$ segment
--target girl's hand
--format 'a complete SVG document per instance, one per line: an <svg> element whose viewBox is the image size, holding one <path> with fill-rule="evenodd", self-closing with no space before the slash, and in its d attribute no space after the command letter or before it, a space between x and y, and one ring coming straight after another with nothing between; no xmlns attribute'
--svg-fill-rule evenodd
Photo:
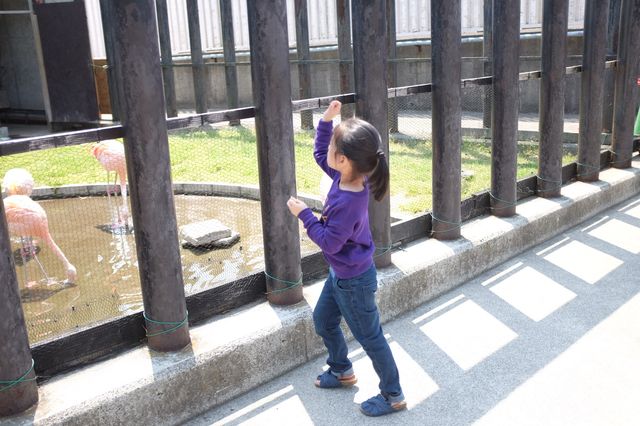
<svg viewBox="0 0 640 426"><path fill-rule="evenodd" d="M292 197L289 197L291 198L287 201L287 205L290 211L294 216L298 217L301 211L302 211L307 208L308 208L306 204L296 198Z"/></svg>
<svg viewBox="0 0 640 426"><path fill-rule="evenodd" d="M324 113L322 120L328 122L332 121L334 117L338 115L340 113L341 107L341 102L334 100L329 105Z"/></svg>

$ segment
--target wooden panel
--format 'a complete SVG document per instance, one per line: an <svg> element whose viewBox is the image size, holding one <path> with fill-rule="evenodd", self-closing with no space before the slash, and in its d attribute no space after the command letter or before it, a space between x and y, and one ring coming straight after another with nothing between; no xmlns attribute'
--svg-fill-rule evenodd
<svg viewBox="0 0 640 426"><path fill-rule="evenodd" d="M88 35L87 20L83 1L77 0L72 2L56 3L34 3L33 7L37 20L47 85L49 105L48 118L51 123L69 128L70 125L94 122L98 119L98 108L95 84L91 64L91 53Z"/></svg>

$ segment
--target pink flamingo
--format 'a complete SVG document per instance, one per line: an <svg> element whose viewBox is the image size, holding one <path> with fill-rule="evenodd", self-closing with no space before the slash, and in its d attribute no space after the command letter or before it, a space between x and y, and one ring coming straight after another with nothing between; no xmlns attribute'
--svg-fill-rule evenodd
<svg viewBox="0 0 640 426"><path fill-rule="evenodd" d="M22 168L12 168L6 172L2 182L2 189L7 196L14 195L25 195L30 197L33 191L33 187L35 186L34 180L30 172ZM32 238L28 237L20 237L21 245L20 255L21 255L23 261L25 278L25 283L29 282L28 272L26 266L26 260L35 254L37 249L33 243ZM40 266L43 271L42 264Z"/></svg>
<svg viewBox="0 0 640 426"><path fill-rule="evenodd" d="M125 155L123 145L115 140L105 140L94 145L91 149L91 153L100 163L107 172L107 194L109 197L110 187L110 172L113 171L116 173L116 179L120 177L120 186L123 200L122 219L120 213L120 209L116 209L118 214L118 219L121 225L128 226L129 213L127 199L127 188L126 181L127 177Z"/></svg>
<svg viewBox="0 0 640 426"><path fill-rule="evenodd" d="M24 195L31 196L34 186L35 186L33 177L26 169L20 168L12 168L6 172L2 182L2 189L8 195Z"/></svg>
<svg viewBox="0 0 640 426"><path fill-rule="evenodd" d="M10 195L4 199L4 206L9 232L22 238L39 238L46 242L65 266L67 278L67 283L74 283L77 276L77 270L68 260L62 251L54 241L49 231L47 215L41 206L26 195ZM34 250L32 254L36 260L49 284L49 279Z"/></svg>

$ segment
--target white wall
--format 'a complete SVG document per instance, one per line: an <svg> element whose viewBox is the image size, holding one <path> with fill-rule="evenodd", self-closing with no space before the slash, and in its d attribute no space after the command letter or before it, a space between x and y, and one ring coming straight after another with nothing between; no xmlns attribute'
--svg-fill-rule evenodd
<svg viewBox="0 0 640 426"><path fill-rule="evenodd" d="M430 34L430 0L396 0L396 22L398 39L428 38ZM337 43L336 24L337 26L335 0L308 0L309 26L310 45L315 46ZM203 51L220 50L222 46L218 0L198 0L200 15L200 22ZM189 42L186 7L186 0L167 0L173 54L189 53ZM93 58L104 58L105 54L99 4L99 0L85 0ZM482 31L483 15L483 0L462 0L462 34L473 34ZM235 40L237 49L249 49L248 25L246 0L232 0L234 22ZM541 27L543 0L521 0L521 27L525 29ZM570 0L569 13L569 29L582 28L585 0ZM295 45L294 0L287 0L288 30L290 45Z"/></svg>

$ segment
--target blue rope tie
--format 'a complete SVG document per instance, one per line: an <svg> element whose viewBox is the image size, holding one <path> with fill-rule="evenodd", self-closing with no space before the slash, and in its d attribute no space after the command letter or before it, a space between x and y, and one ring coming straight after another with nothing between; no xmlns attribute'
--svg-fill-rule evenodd
<svg viewBox="0 0 640 426"><path fill-rule="evenodd" d="M266 277L267 277L275 281L281 282L288 285L284 288L278 289L270 291L268 291L264 294L271 294L278 293L290 290L298 286L302 285L303 281L303 277L301 276L299 280L294 282L295 281L289 281L280 279L275 277L271 275L265 271L264 273Z"/></svg>
<svg viewBox="0 0 640 426"><path fill-rule="evenodd" d="M182 327L187 323L188 319L188 311L184 320L176 322L168 321L160 321L154 320L146 316L146 314L143 310L143 316L145 320L151 323L159 325L169 325L173 326L172 328L158 332L149 334L149 332L146 327L144 327L146 332L147 337L154 337L159 335L171 333L176 331Z"/></svg>
<svg viewBox="0 0 640 426"><path fill-rule="evenodd" d="M19 378L15 380L3 381L5 380L0 380L0 385L6 385L0 388L0 392L8 391L10 389L24 382L35 381L36 377L28 379L26 377L33 371L34 367L34 361L32 358L32 362L30 368Z"/></svg>

